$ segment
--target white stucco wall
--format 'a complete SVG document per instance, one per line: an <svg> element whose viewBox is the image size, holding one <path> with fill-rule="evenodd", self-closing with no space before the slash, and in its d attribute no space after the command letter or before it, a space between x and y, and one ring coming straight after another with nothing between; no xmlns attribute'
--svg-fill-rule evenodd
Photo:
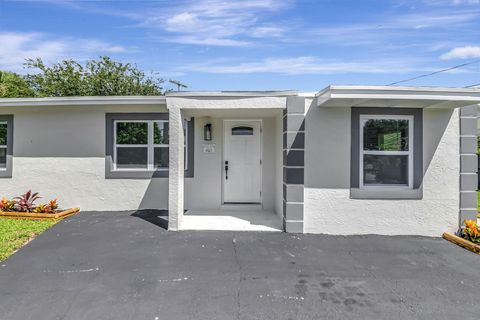
<svg viewBox="0 0 480 320"><path fill-rule="evenodd" d="M14 114L14 149L13 178L0 179L0 196L14 197L28 190L39 191L46 201L52 198L57 198L63 207L79 206L84 210L130 210L150 208L163 209L168 208L168 178L138 179L105 179L105 113L136 112L168 112L165 106L140 105L126 106L20 107L0 108L0 114ZM233 117L207 118L195 115L195 145L194 178L185 178L185 208L206 209L218 209L222 202L222 157L223 119ZM263 167L262 204L266 210L275 210L277 198L277 175L281 170L281 134L279 141L277 125L281 125L281 110L272 110L266 116L254 118L263 120ZM209 154L203 152L203 127L207 120L213 124L214 140L217 152ZM274 98L276 108L285 101ZM271 100L254 99L260 103Z"/></svg>
<svg viewBox="0 0 480 320"><path fill-rule="evenodd" d="M445 231L456 231L458 223L459 193L459 119L458 110L436 109L425 109L423 116L423 156L424 162L423 195L422 199L412 200L362 200L350 198L350 108L321 108L309 105L311 101L307 100L306 133L305 166L305 186L304 231L308 233L343 234L425 235L430 236L440 236Z"/></svg>
<svg viewBox="0 0 480 320"><path fill-rule="evenodd" d="M40 192L45 201L52 198L57 198L63 207L79 206L84 210L131 210L141 208L166 208L168 203L168 180L164 178L148 179L105 179L105 113L124 112L166 112L165 106L155 105L126 105L122 106L30 107L0 108L0 114L14 114L14 145L13 178L0 179L0 196L14 197L30 189Z"/></svg>

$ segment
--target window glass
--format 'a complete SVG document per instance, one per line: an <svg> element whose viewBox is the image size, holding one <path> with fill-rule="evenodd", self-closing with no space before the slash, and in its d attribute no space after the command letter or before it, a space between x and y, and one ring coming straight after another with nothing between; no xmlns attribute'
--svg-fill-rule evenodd
<svg viewBox="0 0 480 320"><path fill-rule="evenodd" d="M364 142L363 149L366 150L389 151L409 151L409 139L408 135L409 129L409 120L379 119L370 119L365 122L363 136L364 134Z"/></svg>
<svg viewBox="0 0 480 320"><path fill-rule="evenodd" d="M0 147L0 167L1 169L5 169L6 168L7 156L7 151L6 147Z"/></svg>
<svg viewBox="0 0 480 320"><path fill-rule="evenodd" d="M148 144L148 123L144 122L117 122L116 143L119 144Z"/></svg>
<svg viewBox="0 0 480 320"><path fill-rule="evenodd" d="M7 123L5 122L0 122L0 146L6 146L7 144Z"/></svg>
<svg viewBox="0 0 480 320"><path fill-rule="evenodd" d="M169 123L167 122L155 122L154 125L154 144L168 144L169 142Z"/></svg>
<svg viewBox="0 0 480 320"><path fill-rule="evenodd" d="M116 162L117 168L124 169L147 169L148 159L148 148L144 147L117 147L117 160Z"/></svg>
<svg viewBox="0 0 480 320"><path fill-rule="evenodd" d="M253 129L252 127L242 126L238 126L240 127L236 127L232 128L232 135L253 135Z"/></svg>
<svg viewBox="0 0 480 320"><path fill-rule="evenodd" d="M167 168L169 164L169 149L165 147L158 147L154 148L154 166L157 168Z"/></svg>
<svg viewBox="0 0 480 320"><path fill-rule="evenodd" d="M364 157L364 178L363 176L364 185L408 185L408 155L377 155L365 154Z"/></svg>

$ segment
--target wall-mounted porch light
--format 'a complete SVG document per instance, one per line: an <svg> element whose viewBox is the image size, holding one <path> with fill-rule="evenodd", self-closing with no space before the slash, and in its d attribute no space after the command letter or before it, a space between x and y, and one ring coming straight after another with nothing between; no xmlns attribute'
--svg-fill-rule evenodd
<svg viewBox="0 0 480 320"><path fill-rule="evenodd" d="M212 139L212 124L210 123L206 123L204 127L204 140L207 141L211 141Z"/></svg>

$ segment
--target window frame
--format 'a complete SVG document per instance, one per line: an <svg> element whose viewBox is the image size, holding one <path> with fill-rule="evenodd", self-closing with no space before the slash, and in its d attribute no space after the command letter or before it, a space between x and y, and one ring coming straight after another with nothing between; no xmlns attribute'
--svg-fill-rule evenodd
<svg viewBox="0 0 480 320"><path fill-rule="evenodd" d="M0 115L0 123L7 123L7 138L6 145L1 145L0 148L6 150L6 168L0 168L0 178L12 178L13 164L13 155L14 123L14 119L13 115Z"/></svg>
<svg viewBox="0 0 480 320"><path fill-rule="evenodd" d="M169 118L168 113L106 113L106 132L105 177L108 179L148 179L154 177L168 177L169 171L169 167L154 167L154 154L155 148L169 148L169 144L154 144L154 123L169 123ZM131 145L121 144L117 144L117 123L128 123L133 122L147 123L148 127L148 143ZM116 160L117 158L117 149L120 147L143 147L147 148L147 168L117 168ZM184 141L185 151L185 178L193 177L194 159L194 117L188 119L184 119L184 125L185 137Z"/></svg>
<svg viewBox="0 0 480 320"><path fill-rule="evenodd" d="M360 141L359 142L359 187L362 189L386 189L384 188L393 189L413 189L414 168L413 167L414 135L414 115L396 115L374 114L361 114L359 117L359 130L360 128L359 137ZM364 150L364 128L367 121L371 120L408 120L408 151L392 151L370 150ZM408 168L407 185L383 184L368 185L364 184L364 155L383 155L385 156L408 155Z"/></svg>
<svg viewBox="0 0 480 320"><path fill-rule="evenodd" d="M7 159L8 157L8 140L9 142L8 131L9 127L8 122L9 121L5 120L0 119L0 125L6 124L5 125L7 126L6 137L6 144L0 144L0 149L5 149L6 158L5 167L6 168L0 167L0 171L7 171L8 163Z"/></svg>

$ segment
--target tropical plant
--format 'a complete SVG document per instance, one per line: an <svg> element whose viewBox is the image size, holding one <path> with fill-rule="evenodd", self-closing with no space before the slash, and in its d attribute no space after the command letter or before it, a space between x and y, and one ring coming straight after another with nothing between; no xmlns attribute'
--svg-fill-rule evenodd
<svg viewBox="0 0 480 320"><path fill-rule="evenodd" d="M56 209L58 209L58 207L57 200L55 199L53 200L52 200L47 204L41 204L36 206L33 210L34 213L55 213Z"/></svg>
<svg viewBox="0 0 480 320"><path fill-rule="evenodd" d="M34 203L37 199L42 198L38 195L38 191L37 193L32 193L32 191L30 190L20 196L14 198L15 202L15 207L18 211L25 212L32 212L34 208Z"/></svg>
<svg viewBox="0 0 480 320"><path fill-rule="evenodd" d="M480 243L480 231L476 221L472 220L465 220L464 223L465 227L462 234L464 238L474 243Z"/></svg>
<svg viewBox="0 0 480 320"><path fill-rule="evenodd" d="M10 211L14 211L15 209L15 201L13 200L9 200L6 198L4 196L0 202L0 211L8 212Z"/></svg>

